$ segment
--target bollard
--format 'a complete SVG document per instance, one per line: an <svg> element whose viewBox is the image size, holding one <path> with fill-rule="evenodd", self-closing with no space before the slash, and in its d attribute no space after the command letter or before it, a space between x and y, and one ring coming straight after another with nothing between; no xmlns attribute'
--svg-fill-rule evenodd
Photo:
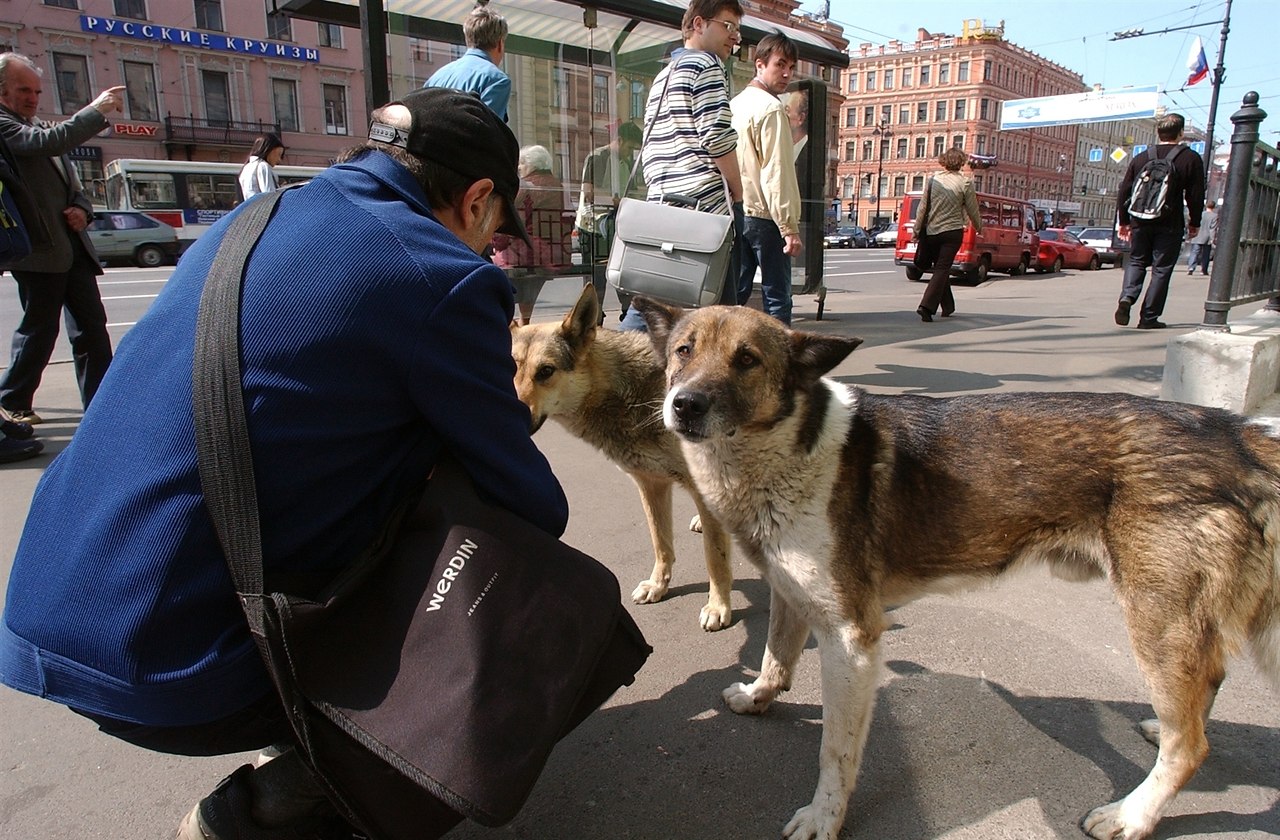
<svg viewBox="0 0 1280 840"><path fill-rule="evenodd" d="M1219 220L1218 241L1223 244L1215 252L1202 329L1228 331L1227 314L1230 308L1231 289L1243 226L1256 145L1259 139L1259 126L1268 114L1258 107L1259 96L1257 92L1251 90L1243 98L1241 108L1230 117L1234 126L1224 194L1225 209ZM1211 161L1214 150L1206 149Z"/></svg>

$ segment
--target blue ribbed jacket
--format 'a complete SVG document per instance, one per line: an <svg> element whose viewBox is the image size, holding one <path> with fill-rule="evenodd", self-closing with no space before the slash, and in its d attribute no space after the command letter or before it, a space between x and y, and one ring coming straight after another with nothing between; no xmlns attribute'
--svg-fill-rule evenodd
<svg viewBox="0 0 1280 840"><path fill-rule="evenodd" d="M306 186L288 192L249 262L243 289L242 369L268 573L329 571L352 559L378 533L395 505L428 473L442 448L455 453L483 492L552 534L561 535L567 519L566 496L529 435L530 416L514 394L509 329L514 297L505 273L479 257L432 217L423 192L402 166L374 151L351 163L332 166ZM46 470L37 488L11 572L0 634L0 682L89 712L150 725L190 725L224 717L264 695L270 685L248 632L203 501L197 472L191 394L194 329L203 282L228 223L224 219L196 243L145 316L124 336L111 367L71 442Z"/></svg>

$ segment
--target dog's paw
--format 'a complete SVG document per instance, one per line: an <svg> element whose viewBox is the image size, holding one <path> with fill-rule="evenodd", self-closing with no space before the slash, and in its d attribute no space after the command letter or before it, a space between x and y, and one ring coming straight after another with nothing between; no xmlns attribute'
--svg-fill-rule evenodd
<svg viewBox="0 0 1280 840"><path fill-rule="evenodd" d="M735 683L723 691L722 695L726 703L735 714L761 714L766 710L776 694L755 684Z"/></svg>
<svg viewBox="0 0 1280 840"><path fill-rule="evenodd" d="M1158 747L1160 744L1160 737L1161 729L1159 720L1155 718L1142 721L1138 724L1138 728L1143 737L1152 744Z"/></svg>
<svg viewBox="0 0 1280 840"><path fill-rule="evenodd" d="M835 840L841 825L833 824L829 814L823 814L821 810L811 804L802 808L797 811L783 829L783 837L787 840Z"/></svg>
<svg viewBox="0 0 1280 840"><path fill-rule="evenodd" d="M657 603L664 598L668 590L668 586L651 580L644 580L636 587L631 596L634 603L641 604Z"/></svg>
<svg viewBox="0 0 1280 840"><path fill-rule="evenodd" d="M732 613L731 608L726 605L718 606L709 603L702 608L700 615L700 623L705 632L713 632L723 629L730 625Z"/></svg>
<svg viewBox="0 0 1280 840"><path fill-rule="evenodd" d="M1154 825L1131 825L1126 818L1124 812L1125 799L1095 809L1085 816L1081 825L1086 834L1098 840L1143 840L1151 835Z"/></svg>
<svg viewBox="0 0 1280 840"><path fill-rule="evenodd" d="M694 533L702 533L703 531L702 523L700 514L696 514L691 519L689 525L689 530Z"/></svg>

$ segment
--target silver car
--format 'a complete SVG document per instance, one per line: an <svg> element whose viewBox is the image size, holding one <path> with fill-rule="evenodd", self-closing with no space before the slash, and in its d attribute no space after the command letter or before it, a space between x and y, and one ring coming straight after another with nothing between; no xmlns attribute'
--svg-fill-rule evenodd
<svg viewBox="0 0 1280 840"><path fill-rule="evenodd" d="M1111 228L1101 227L1086 227L1076 234L1078 239L1086 245L1096 250L1101 263L1115 265L1121 261L1121 257L1117 249L1113 245L1113 232Z"/></svg>
<svg viewBox="0 0 1280 840"><path fill-rule="evenodd" d="M88 233L100 260L129 260L141 267L157 267L177 260L179 248L178 234L174 228L141 212L117 210L95 211L95 219L89 224Z"/></svg>

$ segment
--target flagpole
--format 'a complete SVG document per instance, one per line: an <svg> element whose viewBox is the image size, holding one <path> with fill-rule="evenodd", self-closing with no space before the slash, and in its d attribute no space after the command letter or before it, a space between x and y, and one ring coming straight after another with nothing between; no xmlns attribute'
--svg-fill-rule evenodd
<svg viewBox="0 0 1280 840"><path fill-rule="evenodd" d="M1220 89L1224 80L1225 72L1223 61L1229 29L1232 0L1226 0L1226 7L1220 37L1220 42L1216 65L1213 71L1213 76L1211 81L1212 89L1206 132L1206 152L1205 169L1206 187L1210 182L1214 156L1213 137Z"/></svg>

